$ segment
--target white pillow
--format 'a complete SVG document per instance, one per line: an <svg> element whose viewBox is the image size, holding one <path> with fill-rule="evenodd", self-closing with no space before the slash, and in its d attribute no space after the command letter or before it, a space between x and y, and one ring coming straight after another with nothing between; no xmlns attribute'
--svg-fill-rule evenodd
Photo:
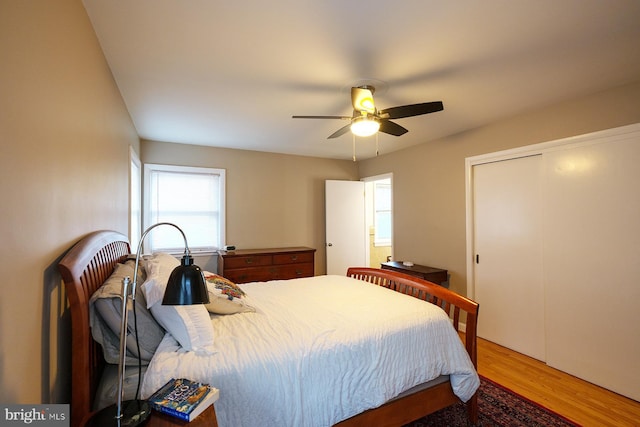
<svg viewBox="0 0 640 427"><path fill-rule="evenodd" d="M185 350L192 351L206 350L213 345L214 335L209 313L203 304L189 305L162 305L162 301L168 280L172 272L181 262L168 253L156 253L146 260L147 279L143 285L147 305L157 322L178 341Z"/></svg>
<svg viewBox="0 0 640 427"><path fill-rule="evenodd" d="M227 279L214 273L204 272L210 302L204 306L211 313L226 315L243 312L254 312L256 309L246 302L246 293L234 283Z"/></svg>
<svg viewBox="0 0 640 427"><path fill-rule="evenodd" d="M147 279L142 286L147 303L147 307L150 308L157 303L162 301L168 280L173 270L180 265L180 261L173 256L167 253L156 253L145 260L145 268L147 275Z"/></svg>
<svg viewBox="0 0 640 427"><path fill-rule="evenodd" d="M214 337L213 328L209 314L207 310L203 304L189 305L163 305L159 302L152 306L150 310L155 318L180 344L186 351L210 351L213 344Z"/></svg>

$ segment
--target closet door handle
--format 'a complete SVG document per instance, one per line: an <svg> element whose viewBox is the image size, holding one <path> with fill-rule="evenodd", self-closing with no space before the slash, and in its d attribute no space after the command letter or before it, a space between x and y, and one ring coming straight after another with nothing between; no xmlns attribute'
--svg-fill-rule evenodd
<svg viewBox="0 0 640 427"><path fill-rule="evenodd" d="M479 264L479 254L476 254L476 264Z"/></svg>

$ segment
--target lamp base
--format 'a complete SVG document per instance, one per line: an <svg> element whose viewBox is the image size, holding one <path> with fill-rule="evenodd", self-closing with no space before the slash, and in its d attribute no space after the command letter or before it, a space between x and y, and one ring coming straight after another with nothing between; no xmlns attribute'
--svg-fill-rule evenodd
<svg viewBox="0 0 640 427"><path fill-rule="evenodd" d="M151 408L147 401L139 400L122 401L122 417L117 419L117 405L115 404L107 407L94 414L87 422L85 426L90 427L94 426L99 427L105 426L132 427L146 423L151 413Z"/></svg>

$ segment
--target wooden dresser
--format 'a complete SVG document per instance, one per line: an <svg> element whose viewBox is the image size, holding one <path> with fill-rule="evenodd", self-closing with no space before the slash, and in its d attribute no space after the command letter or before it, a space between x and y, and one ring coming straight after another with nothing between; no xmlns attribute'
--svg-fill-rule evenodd
<svg viewBox="0 0 640 427"><path fill-rule="evenodd" d="M315 249L304 247L287 247L283 248L255 249L247 249L231 251L218 251L218 274L236 283L243 283L257 281L263 281L304 277L310 277L314 275L314 259Z"/></svg>

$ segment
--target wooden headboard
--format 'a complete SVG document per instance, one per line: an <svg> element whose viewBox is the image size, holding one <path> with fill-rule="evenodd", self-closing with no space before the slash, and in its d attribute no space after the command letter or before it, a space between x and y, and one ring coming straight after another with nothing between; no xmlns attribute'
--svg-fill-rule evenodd
<svg viewBox="0 0 640 427"><path fill-rule="evenodd" d="M61 260L58 266L65 285L71 316L72 342L71 371L71 426L80 426L83 419L90 413L105 362L100 345L93 340L90 329L89 316L89 300L91 296L111 274L116 264L123 261L131 251L127 237L114 231L97 231L86 236L72 247Z"/></svg>

